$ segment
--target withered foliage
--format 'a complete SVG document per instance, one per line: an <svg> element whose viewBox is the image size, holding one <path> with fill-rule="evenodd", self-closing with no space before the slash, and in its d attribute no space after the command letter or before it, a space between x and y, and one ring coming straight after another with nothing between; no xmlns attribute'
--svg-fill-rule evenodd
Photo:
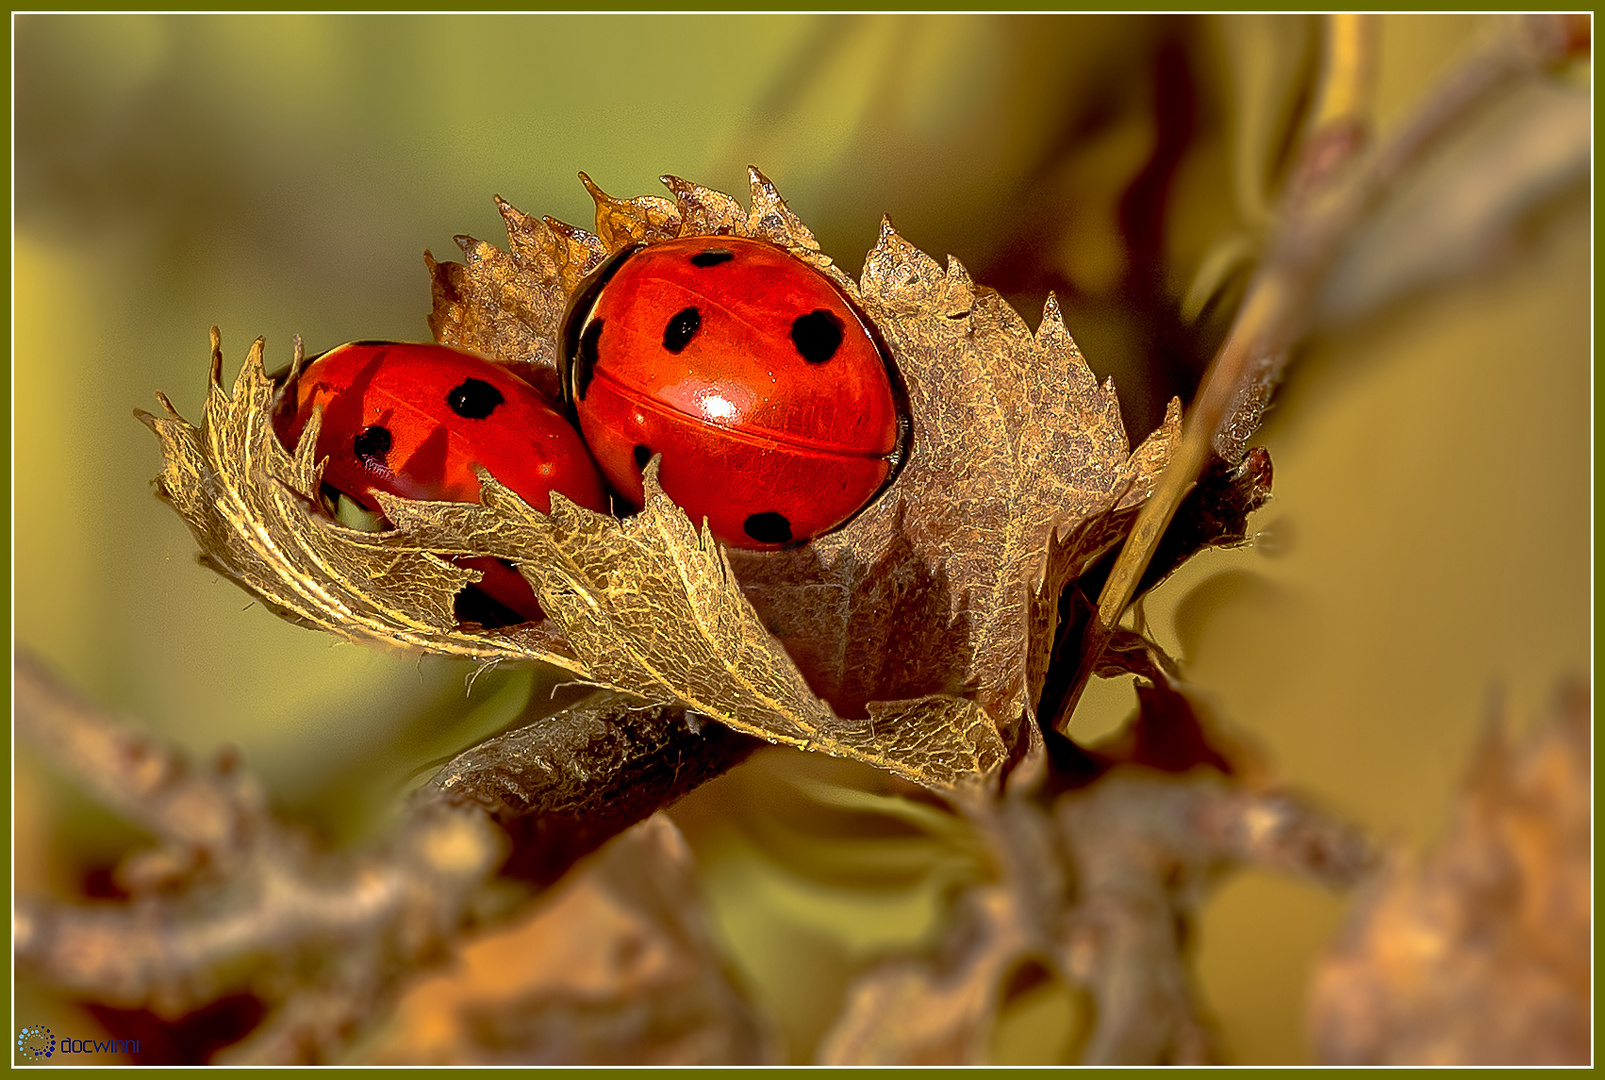
<svg viewBox="0 0 1605 1080"><path fill-rule="evenodd" d="M1035 334L996 293L973 283L956 260L944 268L884 226L856 282L820 253L812 233L786 207L771 183L752 171L752 206L676 178L665 178L675 198L614 199L586 180L598 208L595 234L501 206L508 226L507 251L463 237L463 264L429 261L436 306L430 323L441 341L550 372L563 311L585 274L623 245L684 236L736 235L777 243L827 274L866 311L884 338L906 383L915 426L907 462L888 491L843 528L790 552L723 552L658 490L649 472L646 506L622 522L554 498L550 515L488 478L478 504L383 502L393 529L371 534L341 527L316 510L321 464L313 457L317 428L311 424L293 451L278 444L269 418L281 387L264 372L261 341L254 346L231 393L222 388L220 343L213 337L213 379L199 427L188 424L163 400L167 416L144 416L164 447L160 490L190 526L207 559L278 612L348 637L483 659L543 661L579 679L680 706L767 740L850 757L939 789L984 783L1018 744L1029 696L1028 651L1044 644L1029 632L1027 611L1051 536L1088 536L1090 523L1123 520L1115 515L1142 502L1179 434L1179 403L1173 401L1163 426L1133 452L1111 383L1098 384L1066 330L1052 299ZM548 619L493 631L461 623L453 612L457 595L475 577L449 557L496 555L515 563L538 593ZM1090 528L1100 552L1119 537L1107 528Z"/></svg>
<svg viewBox="0 0 1605 1080"><path fill-rule="evenodd" d="M1332 1064L1498 1065L1588 1065L1592 1033L1590 940L1592 924L1591 700L1586 686L1567 686L1525 745L1515 747L1496 725L1487 732L1466 779L1448 837L1425 854L1397 852L1384 873L1366 888L1341 938L1316 972L1310 1011L1311 1032L1322 1061Z"/></svg>
<svg viewBox="0 0 1605 1080"><path fill-rule="evenodd" d="M202 548L201 561L235 581L283 617L355 640L489 659L516 657L539 660L578 673L584 670L547 626L519 627L497 635L477 634L459 626L453 608L456 595L478 575L453 565L419 545L376 543L372 535L341 526L315 509L322 464L312 458L320 420L310 422L293 456L280 443L271 425L276 386L263 367L264 341L255 342L230 393L221 385L221 340L214 328L212 339L212 377L200 427L189 424L162 395L165 416L137 413L161 441L164 463L157 490L183 518Z"/></svg>
<svg viewBox="0 0 1605 1080"><path fill-rule="evenodd" d="M1133 450L1111 385L1095 381L1051 299L1036 331L953 260L942 266L884 224L857 280L835 266L761 173L752 172L751 203L669 176L670 197L613 198L582 177L597 205L595 232L527 215L500 201L508 247L460 237L462 264L427 258L436 340L479 352L553 387L562 315L583 278L622 246L684 236L745 236L776 243L830 276L875 322L905 380L915 426L907 463L883 497L841 529L788 552L723 551L648 479L645 508L621 521L555 499L542 515L488 475L478 504L386 502L387 532L347 530L320 511L315 420L296 448L279 445L270 419L287 382L267 375L259 340L230 391L216 331L202 421L143 415L163 446L161 490L196 536L204 560L285 617L350 639L494 662L544 662L593 687L545 719L490 739L451 760L408 802L385 835L354 852L332 852L273 814L261 789L235 761L207 770L58 687L25 657L18 658L17 726L156 840L116 868L117 903L19 903L13 922L17 969L101 1011L178 1031L222 1002L247 1001L258 1024L214 1060L291 1063L769 1063L784 1059L771 1024L720 955L678 833L657 811L767 742L825 752L881 768L904 803L959 835L978 871L955 883L947 916L920 952L872 958L857 971L816 1056L834 1064L983 1063L1021 977L1062 983L1087 1006L1068 1055L1084 1063L1212 1062L1219 1052L1188 968L1188 938L1212 881L1237 866L1262 866L1348 887L1373 868L1366 837L1275 785L1258 755L1219 731L1153 642L1116 626L1083 670L1137 676L1139 712L1116 738L1083 748L1055 730L1102 582L1141 505L1177 516L1146 570L1121 579L1137 595L1201 547L1240 542L1269 489L1269 458L1246 444L1300 328L1311 324L1330 259L1402 167L1500 85L1577 48L1574 23L1534 20L1466 69L1340 198L1329 199L1359 135L1316 130L1291 168L1293 200L1334 210L1284 217L1261 271L1272 298L1238 317L1243 374L1215 385L1218 461L1159 476L1213 433L1181 430L1179 405ZM1484 752L1452 840L1425 862L1388 867L1320 975L1314 1014L1318 1046L1329 1061L1576 1061L1587 1056L1587 702L1574 694L1558 722L1515 762L1497 740ZM476 576L451 561L467 554L506 558L532 583L547 619L493 630L460 620L454 601Z"/></svg>

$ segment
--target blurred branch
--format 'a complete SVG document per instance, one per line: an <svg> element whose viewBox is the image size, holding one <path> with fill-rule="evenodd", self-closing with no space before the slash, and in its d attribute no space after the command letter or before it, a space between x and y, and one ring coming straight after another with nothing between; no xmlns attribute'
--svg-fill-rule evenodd
<svg viewBox="0 0 1605 1080"><path fill-rule="evenodd" d="M110 716L65 688L33 655L19 650L15 655L13 692L17 733L39 748L58 767L69 770L96 797L168 842L191 847L217 861L247 843L251 827L265 816L265 798L261 786L240 768L233 752L224 749L211 772L198 771L181 755L125 721Z"/></svg>
<svg viewBox="0 0 1605 1080"><path fill-rule="evenodd" d="M1585 197L1592 161L1591 96L1582 89L1559 81L1533 81L1511 88L1410 176L1355 230L1327 272L1309 313L1313 330L1350 324L1427 286L1477 271L1508 250L1520 227L1544 206L1571 190Z"/></svg>
<svg viewBox="0 0 1605 1080"><path fill-rule="evenodd" d="M1234 867L1256 866L1340 887L1351 885L1373 864L1371 846L1359 831L1284 793L1246 790L1210 769L1171 775L1130 763L1116 766L1092 783L1045 802L1018 786L1002 801L964 807L995 861L996 879L963 893L934 959L896 958L872 967L850 988L845 1008L821 1048L825 1064L985 1063L1010 983L1022 966L1037 964L1053 978L1087 995L1091 1001L1079 1040L1079 1064L1206 1064L1217 1057L1187 966L1187 939L1214 880Z"/></svg>
<svg viewBox="0 0 1605 1080"><path fill-rule="evenodd" d="M132 894L127 901L68 906L21 899L14 915L14 955L19 969L72 994L174 1018L242 987L277 1009L251 1041L264 1061L326 1061L340 1053L406 975L451 952L447 947L499 903L498 872L507 871L545 885L588 852L748 753L755 743L675 709L651 709L612 691L589 694L557 715L473 749L451 763L415 797L385 838L358 854L324 851L309 836L270 815L256 781L232 763L215 777L195 772L180 754L68 693L25 653L15 659L19 730L102 799L158 832L166 847L134 855L118 873Z"/></svg>
<svg viewBox="0 0 1605 1080"><path fill-rule="evenodd" d="M1072 856L1079 893L1057 934L1063 971L1093 993L1098 1021L1079 1059L1082 1064L1149 1063L1206 1063L1216 1058L1188 970L1186 941L1214 881L1232 868L1259 867L1311 879L1335 888L1353 884L1371 863L1370 845L1357 830L1286 794L1242 791L1206 770L1171 778L1129 768L1116 771L1086 791L1060 796L1051 814Z"/></svg>
<svg viewBox="0 0 1605 1080"><path fill-rule="evenodd" d="M1422 162L1446 135L1462 127L1502 92L1588 46L1587 32L1573 16L1529 15L1505 24L1505 30L1442 81L1407 121L1373 153L1356 161L1365 119L1371 36L1357 16L1335 17L1328 25L1320 86L1274 233L1225 342L1212 362L1188 414L1180 446L1140 514L1099 599L1097 615L1086 637L1076 679L1050 726L1064 730L1090 674L1133 595L1147 565L1178 506L1212 452L1232 462L1241 457L1298 338L1308 329L1319 290L1344 245L1401 177Z"/></svg>
<svg viewBox="0 0 1605 1080"><path fill-rule="evenodd" d="M1077 1064L1204 1064L1219 1057L1189 967L1189 941L1215 881L1235 868L1256 867L1344 889L1363 879L1376 863L1372 844L1362 831L1302 799L1265 785L1257 753L1218 731L1185 688L1166 672L1162 656L1126 653L1117 658L1140 675L1138 716L1118 736L1081 753L1078 763L1052 757L1076 748L1061 736L1011 774L1002 798L958 805L993 862L992 876L961 893L933 957L888 959L859 976L820 1054L830 1064L987 1063L998 1024L1021 973L1035 969L1086 1001L1075 1038L1064 1050Z"/></svg>
<svg viewBox="0 0 1605 1080"><path fill-rule="evenodd" d="M1362 122L1369 115L1376 71L1376 45L1377 21L1373 15L1350 13L1337 13L1324 16L1326 31L1323 42L1323 72L1319 79L1318 96L1311 112L1311 130L1319 132L1340 125Z"/></svg>
<svg viewBox="0 0 1605 1080"><path fill-rule="evenodd" d="M143 1007L172 1019L243 987L272 1005L309 981L329 1000L317 1013L352 1027L393 978L434 953L462 928L475 893L496 873L504 842L483 816L436 805L410 816L383 845L353 858L318 850L306 836L264 815L252 823L250 841L230 853L226 872L200 872L161 891L143 891L126 901L64 906L20 899L14 918L14 955L19 969L71 993L121 1007ZM309 1038L311 1059L323 1059L328 1039Z"/></svg>

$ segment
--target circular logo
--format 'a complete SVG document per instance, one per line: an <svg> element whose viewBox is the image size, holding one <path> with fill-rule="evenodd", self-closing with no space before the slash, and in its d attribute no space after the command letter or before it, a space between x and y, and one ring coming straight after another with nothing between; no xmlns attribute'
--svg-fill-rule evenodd
<svg viewBox="0 0 1605 1080"><path fill-rule="evenodd" d="M42 1026L31 1026L21 1028L18 1036L17 1045L19 1053L34 1059L50 1058L56 1047L56 1042L50 1028Z"/></svg>

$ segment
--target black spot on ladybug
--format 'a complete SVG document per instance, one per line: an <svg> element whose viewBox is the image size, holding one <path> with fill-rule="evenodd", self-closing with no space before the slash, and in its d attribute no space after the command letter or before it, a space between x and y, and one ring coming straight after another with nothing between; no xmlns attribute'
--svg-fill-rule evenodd
<svg viewBox="0 0 1605 1080"><path fill-rule="evenodd" d="M652 457L652 452L649 447L643 444L637 444L633 450L633 458L638 468L644 469Z"/></svg>
<svg viewBox="0 0 1605 1080"><path fill-rule="evenodd" d="M455 414L466 419L480 420L489 417L505 400L501 392L488 382L474 378L468 378L448 392L446 399L448 405Z"/></svg>
<svg viewBox="0 0 1605 1080"><path fill-rule="evenodd" d="M383 462L392 446L393 438L389 429L381 425L371 425L363 429L353 440L353 451L360 458L367 458Z"/></svg>
<svg viewBox="0 0 1605 1080"><path fill-rule="evenodd" d="M572 369L573 391L575 400L583 400L595 367L598 361L598 345L605 320L597 319L587 325L580 338L573 359Z"/></svg>
<svg viewBox="0 0 1605 1080"><path fill-rule="evenodd" d="M734 258L734 253L728 249L720 248L708 248L690 257L691 264L701 268L707 268L719 265Z"/></svg>
<svg viewBox="0 0 1605 1080"><path fill-rule="evenodd" d="M841 319L827 310L819 309L797 318L792 325L791 338L798 352L806 362L813 364L823 364L833 357L844 339L844 325Z"/></svg>
<svg viewBox="0 0 1605 1080"><path fill-rule="evenodd" d="M682 310L669 319L664 331L663 346L669 353L678 354L687 347L700 328L700 314L694 306Z"/></svg>
<svg viewBox="0 0 1605 1080"><path fill-rule="evenodd" d="M757 542L769 544L780 544L789 543L793 537L791 526L787 518L778 512L768 511L751 515L744 521L744 530L749 537Z"/></svg>

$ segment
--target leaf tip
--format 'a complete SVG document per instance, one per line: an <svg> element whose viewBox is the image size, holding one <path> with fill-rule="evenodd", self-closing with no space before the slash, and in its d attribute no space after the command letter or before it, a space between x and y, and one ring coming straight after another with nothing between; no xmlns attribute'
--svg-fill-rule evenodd
<svg viewBox="0 0 1605 1080"><path fill-rule="evenodd" d="M642 470L643 486L649 495L654 492L661 493L661 488L658 481L659 469L663 455L659 452L652 455Z"/></svg>
<svg viewBox="0 0 1605 1080"><path fill-rule="evenodd" d="M498 211L502 219L510 241L514 239L516 235L531 228L532 224L531 217L498 195L495 200Z"/></svg>
<svg viewBox="0 0 1605 1080"><path fill-rule="evenodd" d="M1042 321L1043 325L1055 325L1059 328L1063 329L1062 311L1055 292L1050 290L1047 295L1044 308Z"/></svg>
<svg viewBox="0 0 1605 1080"><path fill-rule="evenodd" d="M559 490L554 488L549 494L548 504L549 508L548 514L542 516L553 518L572 514L573 510L580 505ZM484 477L489 477L490 473L484 473ZM540 512L531 507L538 515Z"/></svg>
<svg viewBox="0 0 1605 1080"><path fill-rule="evenodd" d="M166 414L165 420L181 420L182 418L171 401L163 391L156 391L154 395ZM135 416L155 430L155 424L162 419L137 408L134 411Z"/></svg>
<svg viewBox="0 0 1605 1080"><path fill-rule="evenodd" d="M297 493L309 498L317 492L328 457L316 458L316 449L324 417L324 404L319 402L314 407L296 445L292 451L293 478L299 482L290 485Z"/></svg>
<svg viewBox="0 0 1605 1080"><path fill-rule="evenodd" d="M241 372L242 377L249 373L253 375L261 374L265 376L265 366L264 361L266 340L264 336L258 336L253 342L247 356L245 368ZM220 387L220 378L217 383Z"/></svg>

